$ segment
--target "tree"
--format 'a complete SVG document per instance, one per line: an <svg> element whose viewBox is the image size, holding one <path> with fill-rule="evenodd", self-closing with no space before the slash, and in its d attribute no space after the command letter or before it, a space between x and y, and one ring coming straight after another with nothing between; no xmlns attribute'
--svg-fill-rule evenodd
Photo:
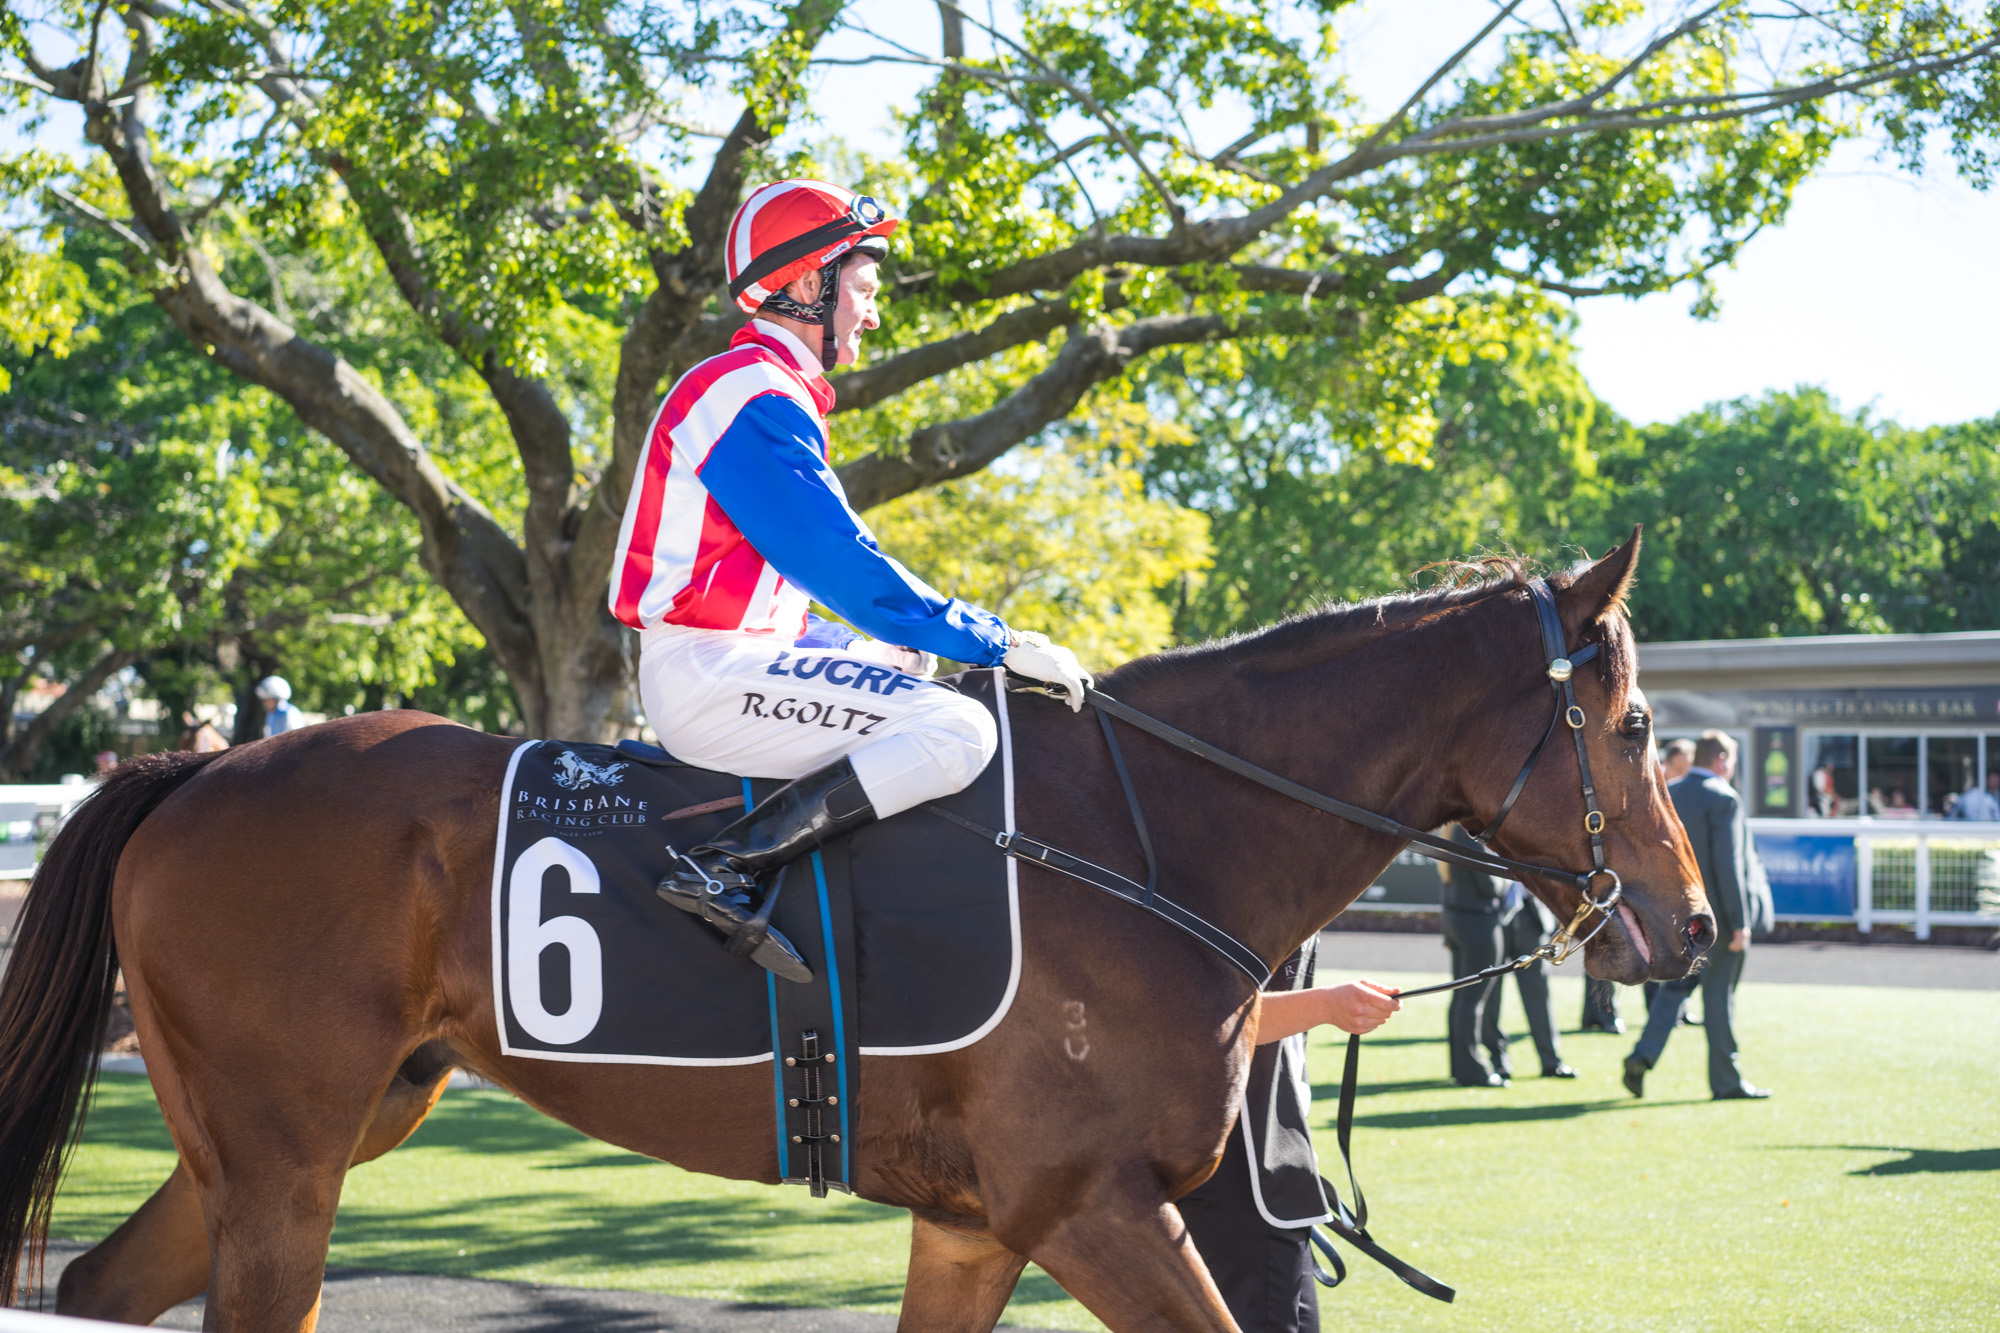
<svg viewBox="0 0 2000 1333"><path fill-rule="evenodd" d="M1822 390L1802 389L1708 408L1674 423L1633 432L1602 455L1606 485L1595 528L1598 541L1634 521L1647 524L1647 567L1631 598L1633 623L1643 639L1666 640L2000 628L2000 421L1921 431L1842 413Z"/></svg>
<svg viewBox="0 0 2000 1333"><path fill-rule="evenodd" d="M1216 551L1211 571L1182 585L1174 627L1181 638L1205 638L1244 631L1325 602L1357 600L1407 587L1413 570L1442 557L1511 550L1553 555L1571 540L1578 519L1597 533L1597 449L1610 421L1575 367L1566 318L1545 303L1516 299L1504 302L1458 302L1452 319L1370 349L1305 341L1244 354L1244 364L1216 377L1190 373L1171 412L1188 426L1186 440L1156 447L1146 465L1155 491L1208 515Z"/></svg>
<svg viewBox="0 0 2000 1333"><path fill-rule="evenodd" d="M725 226L748 180L814 164L779 137L809 116L812 68L836 58L914 63L934 72L898 158L867 173L911 218L893 275L899 307L886 355L839 380L843 410L890 412L913 386L942 377L953 414L915 423L841 472L862 507L977 471L1065 417L1098 385L1142 373L1154 353L1246 339L1362 337L1451 291L1639 292L1700 278L1784 214L1790 192L1842 135L1873 126L1912 161L1934 129L1951 134L1962 167L1983 181L1999 98L1989 17L1932 4L1823 0L1767 15L1732 0L1647 23L1640 3L1507 3L1387 119L1369 122L1325 63L1338 2L1115 0L1087 11L1025 0L989 21L947 0L937 54L870 29L864 9L829 0L703 8L657 0L339 0L46 0L0 12L10 85L26 106L74 102L121 195L114 207L75 181L51 183L38 199L76 223L115 233L160 306L204 356L279 397L417 517L424 565L462 607L514 684L531 731L599 736L626 677L623 635L602 604L622 503L665 378L715 346L735 321L718 297ZM406 307L402 324L338 346L284 314L282 292L217 267L211 239L231 219L300 250L327 227L357 226ZM444 461L383 385L394 370L385 348L414 329L477 376L517 450L520 517ZM825 54L836 31L868 44L857 57Z"/></svg>
<svg viewBox="0 0 2000 1333"><path fill-rule="evenodd" d="M898 498L874 510L871 523L882 542L922 576L1019 624L1062 625L1063 638L1088 668L1099 671L1170 645L1175 640L1173 608L1159 593L1200 578L1210 559L1206 516L1147 493L1140 464L1161 434L1178 434L1128 403L1103 400L1078 422L1075 433L1091 447L1047 445L1013 456L1004 466Z"/></svg>
<svg viewBox="0 0 2000 1333"><path fill-rule="evenodd" d="M279 668L295 682L305 705L336 708L365 694L414 692L477 651L476 636L449 599L417 571L414 527L384 491L356 475L333 446L304 429L282 404L193 351L142 287L123 279L113 237L78 236L63 261L83 269L109 263L108 273L82 289L66 330L67 354L0 355L10 388L0 400L0 701L0 775L20 778L36 770L47 746L108 681L133 668L173 720L193 704L235 695L239 741L259 735L254 683ZM66 687L50 706L17 732L12 717L21 689L37 678Z"/></svg>

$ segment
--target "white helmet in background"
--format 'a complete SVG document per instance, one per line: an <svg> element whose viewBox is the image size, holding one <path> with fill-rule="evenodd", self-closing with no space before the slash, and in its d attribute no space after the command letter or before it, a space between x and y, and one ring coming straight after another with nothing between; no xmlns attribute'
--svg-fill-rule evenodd
<svg viewBox="0 0 2000 1333"><path fill-rule="evenodd" d="M258 698L282 701L289 701L292 692L289 683L281 676L271 675L259 682L255 688L255 693Z"/></svg>

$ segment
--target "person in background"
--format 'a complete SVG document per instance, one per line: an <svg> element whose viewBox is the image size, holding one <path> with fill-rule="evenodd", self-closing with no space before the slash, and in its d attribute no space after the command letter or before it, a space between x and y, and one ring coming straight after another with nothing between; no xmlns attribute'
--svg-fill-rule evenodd
<svg viewBox="0 0 2000 1333"><path fill-rule="evenodd" d="M1305 1075L1306 1032L1323 1023L1357 1035L1375 1030L1402 1006L1394 989L1363 979L1325 987L1312 986L1315 939L1278 968L1261 1002L1255 1050L1238 1124L1232 1128L1216 1171L1177 1205L1193 1242L1237 1325L1247 1333L1317 1333L1320 1327L1310 1242L1313 1227L1330 1216L1310 1135L1310 1086Z"/></svg>
<svg viewBox="0 0 2000 1333"><path fill-rule="evenodd" d="M1761 1099L1771 1094L1742 1080L1733 1025L1733 995L1741 976L1756 915L1751 886L1747 823L1743 803L1729 781L1734 772L1735 742L1721 731L1707 731L1697 742L1693 769L1669 791L1690 840L1709 902L1716 914L1720 940L1691 977L1662 984L1649 1009L1647 1025L1638 1044L1625 1061L1624 1084L1634 1096L1644 1097L1644 1076L1655 1067L1696 986L1701 989L1709 1054L1709 1083L1714 1099Z"/></svg>
<svg viewBox="0 0 2000 1333"><path fill-rule="evenodd" d="M1686 775L1694 761L1696 742L1688 738L1678 738L1666 743L1661 754L1661 762L1666 783L1671 784Z"/></svg>
<svg viewBox="0 0 2000 1333"><path fill-rule="evenodd" d="M1542 1077L1575 1078L1577 1071L1562 1061L1552 999L1548 985L1549 963L1539 958L1532 966L1514 972L1520 998L1539 1059ZM1509 884L1502 912L1504 955L1513 959L1542 947L1552 935L1557 924L1548 909L1518 880ZM1496 988L1486 1012L1487 1048L1499 1045L1504 1049L1505 1038L1500 1033L1501 988Z"/></svg>
<svg viewBox="0 0 2000 1333"><path fill-rule="evenodd" d="M115 751L107 750L93 755L95 775L100 778L108 774L119 765L120 758Z"/></svg>
<svg viewBox="0 0 2000 1333"><path fill-rule="evenodd" d="M1505 880L1465 866L1440 862L1438 867L1444 882L1440 906L1444 942L1450 952L1452 976L1462 978L1500 963L1503 947L1503 913L1506 896ZM1505 1087L1511 1079L1511 1065L1497 1020L1501 978L1497 977L1452 992L1448 1014L1449 1069L1452 1079L1463 1087ZM1475 851L1480 850L1463 828L1453 824L1449 835L1452 842ZM1486 1054L1479 1049L1483 1040Z"/></svg>
<svg viewBox="0 0 2000 1333"><path fill-rule="evenodd" d="M1946 817L1957 820L1980 822L2000 822L2000 767L1987 772L1984 790L1974 785L1961 794Z"/></svg>
<svg viewBox="0 0 2000 1333"><path fill-rule="evenodd" d="M259 682L254 693L263 703L266 715L263 734L268 738L303 725L301 713L290 703L291 688L283 676L271 675Z"/></svg>

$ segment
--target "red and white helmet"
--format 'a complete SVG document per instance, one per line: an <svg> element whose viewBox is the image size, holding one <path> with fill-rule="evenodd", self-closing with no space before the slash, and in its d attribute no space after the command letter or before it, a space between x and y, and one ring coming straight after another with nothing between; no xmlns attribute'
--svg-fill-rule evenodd
<svg viewBox="0 0 2000 1333"><path fill-rule="evenodd" d="M753 313L787 284L857 249L881 259L887 252L886 238L896 230L902 220L888 213L877 200L832 184L798 177L757 188L738 209L728 231L726 267L730 293L743 312Z"/></svg>

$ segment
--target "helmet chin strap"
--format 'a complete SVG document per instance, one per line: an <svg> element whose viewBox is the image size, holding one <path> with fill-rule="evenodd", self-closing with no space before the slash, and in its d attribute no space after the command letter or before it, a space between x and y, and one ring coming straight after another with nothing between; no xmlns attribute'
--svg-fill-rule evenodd
<svg viewBox="0 0 2000 1333"><path fill-rule="evenodd" d="M838 354L836 328L840 283L840 261L836 259L821 270L822 292L819 305L822 321L821 360L823 372L830 372L836 367Z"/></svg>

